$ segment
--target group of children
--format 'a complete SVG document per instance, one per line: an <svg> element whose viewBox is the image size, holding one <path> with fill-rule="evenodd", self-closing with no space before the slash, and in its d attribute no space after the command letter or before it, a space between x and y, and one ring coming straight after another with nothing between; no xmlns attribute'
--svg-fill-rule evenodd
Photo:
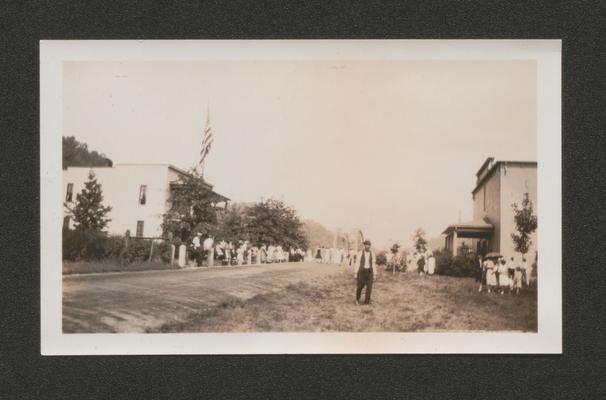
<svg viewBox="0 0 606 400"><path fill-rule="evenodd" d="M488 258L484 260L481 266L482 273L478 292L484 291L485 286L489 294L492 292L503 294L507 291L511 293L519 294L521 288L529 283L530 272L528 264L524 257L521 265L515 264L513 256L508 262L502 257L497 258Z"/></svg>
<svg viewBox="0 0 606 400"><path fill-rule="evenodd" d="M314 258L316 262L320 263L344 265L352 265L355 258L357 252L350 248L348 252L346 249L333 248L329 248L322 246L315 248L315 254ZM311 261L311 250L308 250L307 257Z"/></svg>
<svg viewBox="0 0 606 400"><path fill-rule="evenodd" d="M215 248L215 258L223 264L230 265L256 264L267 263L278 263L292 261L302 261L304 253L300 248L295 249L291 247L288 251L281 246L269 245L254 246L248 241L240 240L236 246L230 242L221 241Z"/></svg>
<svg viewBox="0 0 606 400"><path fill-rule="evenodd" d="M305 254L305 252L299 248L291 248L287 250L279 245L268 245L254 246L247 240L240 240L236 242L227 241L223 240L215 242L214 238L208 237L202 242L200 233L192 239L190 253L198 266L207 265L208 267L212 260L212 265L236 265L270 263L276 263L292 261L302 261Z"/></svg>

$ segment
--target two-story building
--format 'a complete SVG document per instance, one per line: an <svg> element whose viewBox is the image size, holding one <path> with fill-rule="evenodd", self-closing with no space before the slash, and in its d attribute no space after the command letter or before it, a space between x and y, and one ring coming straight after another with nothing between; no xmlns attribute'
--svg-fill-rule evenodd
<svg viewBox="0 0 606 400"><path fill-rule="evenodd" d="M444 231L446 248L456 255L460 250L461 244L465 243L471 250L480 254L487 252L496 252L501 254L507 259L513 257L519 260L519 255L515 252L513 240L510 235L516 232L514 213L512 206L516 202L520 207L526 192L533 205L535 216L537 212L537 163L528 161L496 161L492 158L488 158L482 165L476 174L476 185L472 192L473 206L473 221L449 225ZM531 235L532 244L527 254L527 258L531 263L535 258L537 246L537 231Z"/></svg>
<svg viewBox="0 0 606 400"><path fill-rule="evenodd" d="M170 164L116 164L111 167L69 167L63 170L63 201L71 206L75 204L77 194L81 192L88 177L90 170L94 172L97 182L101 184L103 199L103 205L113 207L108 215L111 220L108 224L107 229L108 233L122 235L129 230L133 236L144 237L160 237L162 233L162 226L163 215L170 209L173 190L178 190L181 177L189 173ZM229 199L213 191L213 186L205 182L206 187L215 197L217 205L227 205ZM68 211L64 208L64 217L63 224L64 228L71 228L73 223Z"/></svg>

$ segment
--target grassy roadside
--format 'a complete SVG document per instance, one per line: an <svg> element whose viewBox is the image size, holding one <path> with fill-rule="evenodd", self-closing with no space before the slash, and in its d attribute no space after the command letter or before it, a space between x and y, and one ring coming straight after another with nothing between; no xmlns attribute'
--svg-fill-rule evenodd
<svg viewBox="0 0 606 400"><path fill-rule="evenodd" d="M399 332L434 331L537 331L537 309L536 292L525 292L519 296L479 293L473 279L438 276L427 277L409 273L392 276L384 273L375 283L373 290L373 304L366 306L354 304L355 283L351 273L339 273L327 279L317 279L288 286L285 290L256 296L246 301L234 300L193 313L183 322L170 322L151 332L265 332L269 331L298 332L338 331L343 332L369 332L376 331Z"/></svg>
<svg viewBox="0 0 606 400"><path fill-rule="evenodd" d="M117 261L97 262L88 262L84 261L78 262L63 261L63 268L62 266L63 275L80 274L111 272L124 272L133 271L156 270L178 269L178 267L170 265L166 263L148 262L135 262L128 264L121 264Z"/></svg>

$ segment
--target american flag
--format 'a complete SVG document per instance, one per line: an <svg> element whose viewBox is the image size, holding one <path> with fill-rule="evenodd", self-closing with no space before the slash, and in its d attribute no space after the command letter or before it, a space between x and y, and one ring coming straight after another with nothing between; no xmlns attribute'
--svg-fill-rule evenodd
<svg viewBox="0 0 606 400"><path fill-rule="evenodd" d="M200 155L200 159L199 164L203 172L204 163L206 158L210 150L213 140L213 136L211 127L210 122L210 117L208 112L207 117L203 135L202 145Z"/></svg>

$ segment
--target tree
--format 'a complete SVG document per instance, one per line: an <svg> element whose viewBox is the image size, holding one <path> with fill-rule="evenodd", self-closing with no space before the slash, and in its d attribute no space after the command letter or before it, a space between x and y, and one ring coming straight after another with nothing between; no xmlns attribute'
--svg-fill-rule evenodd
<svg viewBox="0 0 606 400"><path fill-rule="evenodd" d="M76 231L102 232L110 220L106 215L113 209L108 206L102 206L103 198L101 186L96 180L94 172L91 170L88 175L88 179L81 193L77 194L75 205L72 207L66 203L63 205L68 209L74 220L74 227Z"/></svg>
<svg viewBox="0 0 606 400"><path fill-rule="evenodd" d="M171 234L175 237L179 237L184 243L200 232L203 236L214 235L217 223L217 213L215 207L216 198L209 186L193 168L186 174L181 175L177 184L171 187L171 206L168 212L163 215L162 229L165 236Z"/></svg>
<svg viewBox="0 0 606 400"><path fill-rule="evenodd" d="M256 245L268 244L280 245L286 249L291 247L305 249L309 246L303 230L303 225L297 215L295 210L276 200L270 199L265 201L255 204L246 210L246 226L250 241Z"/></svg>
<svg viewBox="0 0 606 400"><path fill-rule="evenodd" d="M426 234L424 230L420 228L418 228L414 233L412 237L415 249L420 253L425 253L427 249L427 241L425 237Z"/></svg>
<svg viewBox="0 0 606 400"><path fill-rule="evenodd" d="M86 143L82 143L76 140L74 136L62 137L62 140L63 170L70 166L83 167L100 167L111 166L113 165L112 161L103 154L99 153L96 151L89 151Z"/></svg>
<svg viewBox="0 0 606 400"><path fill-rule="evenodd" d="M528 251L532 242L530 236L537 228L537 217L533 213L533 206L528 193L524 193L524 195L521 207L519 207L517 203L513 203L512 205L517 233L512 233L511 236L514 243L514 249L524 256Z"/></svg>
<svg viewBox="0 0 606 400"><path fill-rule="evenodd" d="M218 219L216 233L217 239L235 242L238 240L249 240L249 236L247 231L246 218L246 211L249 206L237 204L231 204L228 210L218 215Z"/></svg>
<svg viewBox="0 0 606 400"><path fill-rule="evenodd" d="M398 253L400 246L398 243L394 243L391 247L390 250L393 255L394 253L394 256Z"/></svg>

